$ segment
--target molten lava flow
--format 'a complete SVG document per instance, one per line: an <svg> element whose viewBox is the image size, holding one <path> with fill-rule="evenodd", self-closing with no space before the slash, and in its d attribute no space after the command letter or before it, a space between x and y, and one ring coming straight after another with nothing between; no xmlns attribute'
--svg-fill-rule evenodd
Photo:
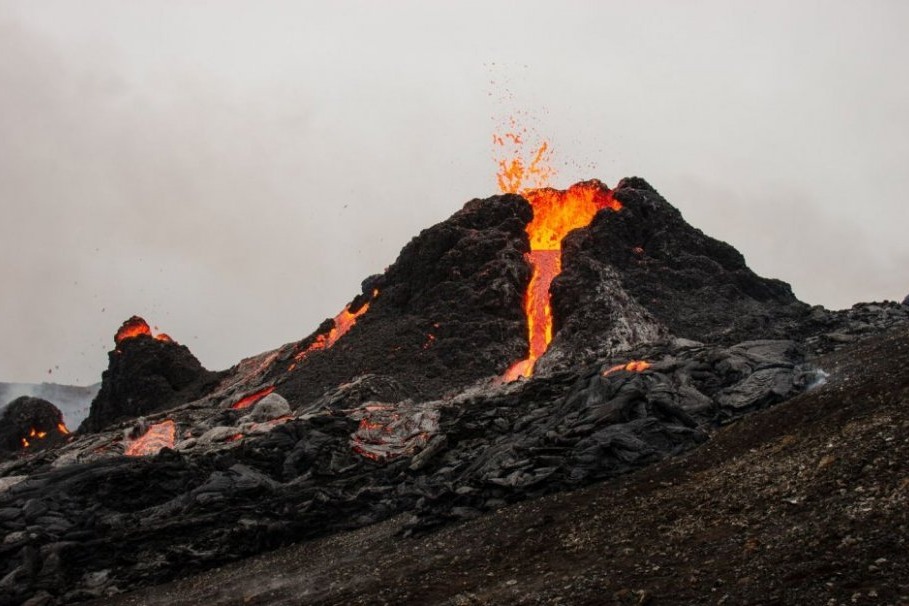
<svg viewBox="0 0 909 606"><path fill-rule="evenodd" d="M269 386L244 397L231 406L232 409L243 409L251 406L275 390L275 386Z"/></svg>
<svg viewBox="0 0 909 606"><path fill-rule="evenodd" d="M371 302L365 302L355 311L350 311L350 305L345 306L344 310L334 318L334 326L326 333L317 335L312 343L304 350L298 353L294 357L295 362L288 368L288 372L294 369L296 365L314 351L330 348L354 326L358 318L367 312ZM372 294L372 299L374 299L379 295L379 290L374 290Z"/></svg>
<svg viewBox="0 0 909 606"><path fill-rule="evenodd" d="M556 170L550 165L551 151L548 141L544 141L528 154L524 153L526 129L519 129L513 118L510 122L511 132L501 135L493 135L493 143L504 154L496 160L498 166L497 181L502 193L519 193L532 205L534 217L526 227L531 250L525 257L532 269L532 276L525 298L524 306L527 319L529 347L528 357L514 364L503 377L506 382L532 375L535 362L546 350L553 337L553 323L549 292L552 281L561 271L561 242L571 230L587 226L599 210L607 208L617 211L623 208L605 185L595 180L578 183L565 190L558 190L547 187Z"/></svg>
<svg viewBox="0 0 909 606"><path fill-rule="evenodd" d="M71 433L68 429L63 422L61 422L57 424L57 428L60 434L65 435L67 435Z"/></svg>
<svg viewBox="0 0 909 606"><path fill-rule="evenodd" d="M147 322L142 318L138 316L133 316L123 323L115 335L115 341L116 345L120 345L122 341L140 336L149 336L154 338L159 341L173 343L173 339L166 334L162 333L153 336L152 331Z"/></svg>
<svg viewBox="0 0 909 606"><path fill-rule="evenodd" d="M124 454L128 456L143 456L156 454L163 448L173 448L175 442L176 428L174 421L170 420L167 420L151 426L144 435L131 442L127 447Z"/></svg>
<svg viewBox="0 0 909 606"><path fill-rule="evenodd" d="M570 231L588 225L598 211L606 207L618 212L622 205L612 197L611 191L597 180L577 183L565 191L548 188L528 190L521 193L533 207L534 217L526 227L531 249L526 258L532 268L532 276L525 298L525 311L527 318L529 337L529 354L527 358L516 363L505 373L504 381L510 381L531 375L536 361L546 350L553 337L553 322L549 291L552 281L561 271L561 242Z"/></svg>
<svg viewBox="0 0 909 606"><path fill-rule="evenodd" d="M637 372L642 372L650 368L652 366L649 362L642 360L633 360L625 364L620 364L603 371L602 376L607 376L618 371Z"/></svg>

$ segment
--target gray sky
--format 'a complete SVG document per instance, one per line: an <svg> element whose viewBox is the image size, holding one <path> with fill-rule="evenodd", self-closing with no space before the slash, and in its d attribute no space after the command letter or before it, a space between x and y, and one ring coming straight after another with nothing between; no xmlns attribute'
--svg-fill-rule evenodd
<svg viewBox="0 0 909 606"><path fill-rule="evenodd" d="M512 114L550 140L559 187L594 176L613 186L622 176L645 176L697 227L738 247L758 274L787 280L801 299L838 309L863 300L900 299L909 291L909 238L906 234L909 148L909 3L901 1L525 2L229 2L0 0L0 319L0 380L92 383L99 379L119 323L136 312L191 349L214 370L307 334L358 292L360 279L384 269L413 235L457 210L468 199L496 194L491 134Z"/></svg>

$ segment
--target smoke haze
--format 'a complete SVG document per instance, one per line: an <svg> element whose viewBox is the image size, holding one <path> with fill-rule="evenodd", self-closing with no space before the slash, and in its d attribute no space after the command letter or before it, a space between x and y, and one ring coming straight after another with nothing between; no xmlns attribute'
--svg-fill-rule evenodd
<svg viewBox="0 0 909 606"><path fill-rule="evenodd" d="M740 249L756 273L787 280L802 300L839 309L861 300L900 299L909 291L909 245L903 201L909 188L909 79L905 75L909 44L903 32L909 6L901 2L671 2L465 2L448 4L411 2L23 2L0 0L0 279L1 381L97 383L119 323L136 313L190 348L208 368L217 369L308 334L358 293L360 280L392 263L401 247L420 230L450 215L469 199L496 194L490 135L514 114L553 144L558 187L596 176L612 186L623 176L642 175L682 211L689 222Z"/></svg>

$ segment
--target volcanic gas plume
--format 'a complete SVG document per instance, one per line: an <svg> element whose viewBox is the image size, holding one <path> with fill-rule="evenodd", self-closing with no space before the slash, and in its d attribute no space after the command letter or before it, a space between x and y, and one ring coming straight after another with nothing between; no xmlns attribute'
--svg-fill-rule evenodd
<svg viewBox="0 0 909 606"><path fill-rule="evenodd" d="M561 271L561 242L571 230L587 226L599 210L607 208L617 211L623 208L606 186L597 180L578 183L565 190L557 190L547 186L554 171L549 165L548 143L544 141L533 154L530 162L524 162L519 155L506 160L499 160L498 184L503 193L518 193L528 200L534 211L533 220L525 226L531 249L525 258L532 268L532 276L525 296L524 307L527 319L529 348L528 357L512 365L503 377L506 382L531 375L536 361L546 350L552 339L553 322L549 291L553 280ZM508 134L502 137L494 136L494 144L504 146L506 141L518 147L524 142L520 134Z"/></svg>

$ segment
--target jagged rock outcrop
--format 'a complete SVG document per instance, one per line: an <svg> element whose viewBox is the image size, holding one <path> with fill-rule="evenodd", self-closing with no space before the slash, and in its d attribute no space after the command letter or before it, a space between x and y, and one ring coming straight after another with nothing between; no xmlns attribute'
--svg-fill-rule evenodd
<svg viewBox="0 0 909 606"><path fill-rule="evenodd" d="M152 336L145 321L136 316L125 322L118 335L118 341L115 349L108 353L109 365L102 375L102 385L91 405L89 415L79 427L80 432L96 432L118 421L134 418L198 398L212 389L220 375L206 370L186 346L178 344L169 338L157 338ZM133 336L119 337L125 327L134 325L145 327Z"/></svg>

